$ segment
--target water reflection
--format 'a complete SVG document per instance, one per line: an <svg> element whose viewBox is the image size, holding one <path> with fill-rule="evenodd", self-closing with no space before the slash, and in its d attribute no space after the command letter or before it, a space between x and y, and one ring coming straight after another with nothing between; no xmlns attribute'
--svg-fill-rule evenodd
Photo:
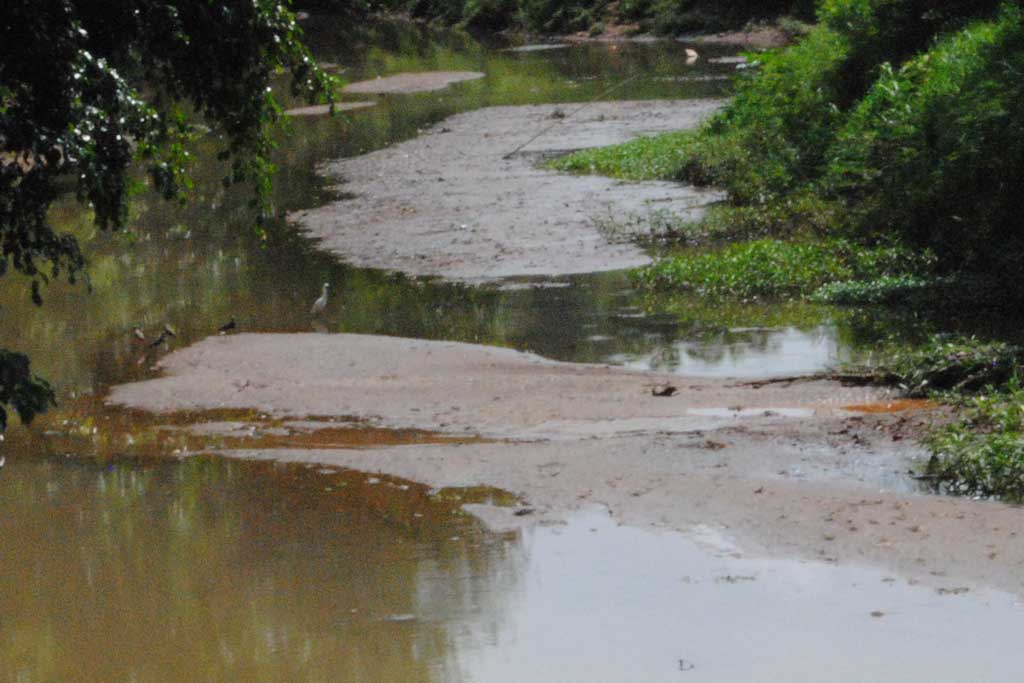
<svg viewBox="0 0 1024 683"><path fill-rule="evenodd" d="M0 475L0 573L0 681L200 681L377 680L414 681L459 680L450 660L456 622L470 612L501 619L504 597L491 579L499 571L507 588L518 572L516 556L503 541L485 536L457 508L465 499L490 500L486 492L430 492L423 488L361 474L316 472L300 467L193 457L180 463L122 460L103 465L72 459L11 462Z"/></svg>
<svg viewBox="0 0 1024 683"><path fill-rule="evenodd" d="M709 341L682 340L658 348L652 352L636 356L617 354L611 357L612 362L636 369L651 369L691 376L771 377L814 373L850 360L850 350L840 346L835 328L820 326L808 331L793 328L737 329L728 331Z"/></svg>

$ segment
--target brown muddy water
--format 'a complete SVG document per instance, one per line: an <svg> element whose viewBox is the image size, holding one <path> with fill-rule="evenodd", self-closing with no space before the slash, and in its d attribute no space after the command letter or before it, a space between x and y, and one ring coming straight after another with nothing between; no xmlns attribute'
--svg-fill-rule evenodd
<svg viewBox="0 0 1024 683"><path fill-rule="evenodd" d="M915 336L930 328L920 316L784 305L707 306L698 301L644 302L621 272L483 288L442 284L346 266L318 251L276 217L257 231L243 191L221 189L212 140L200 139L195 204L176 208L143 194L134 204L130 234L97 234L87 215L71 203L56 208L54 219L78 236L90 257L91 290L54 283L44 293L45 307L34 308L25 285L8 276L0 287L0 346L31 354L35 369L56 384L63 406L29 431L14 426L0 452L0 681L496 681L823 680L918 680L1017 680L994 668L1022 616L1011 598L999 594L941 595L923 588L896 591L891 577L822 565L747 561L715 540L618 528L598 509L561 525L502 535L487 533L460 509L464 502L518 505L510 495L491 490L437 491L376 475L230 460L208 455L219 448L430 443L435 434L386 432L349 424L264 425L261 433L209 437L140 415L98 408L109 385L151 375L153 363L168 350L136 343L129 331L138 324L152 337L167 322L178 331L171 347L204 338L233 317L245 331L309 331L309 306L327 280L336 292L319 329L481 342L529 350L558 360L603 362L693 374L745 376L811 372L870 349L887 335ZM616 99L703 97L727 95L732 65L687 62L680 44L573 45L564 49L516 53L469 39L381 22L352 37L327 20L314 20L308 30L318 56L350 81L412 70L481 71L488 76L433 93L391 97L339 118L307 116L294 119L280 142L274 216L324 201L316 164L403 140L452 113L489 105L585 100L639 73ZM260 423L260 415L205 415L206 421ZM708 56L727 56L735 51L720 45L701 49Z"/></svg>

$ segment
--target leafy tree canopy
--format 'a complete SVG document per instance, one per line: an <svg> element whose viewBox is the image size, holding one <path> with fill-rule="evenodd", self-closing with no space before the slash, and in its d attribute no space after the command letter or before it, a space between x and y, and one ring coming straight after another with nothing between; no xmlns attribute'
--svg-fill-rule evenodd
<svg viewBox="0 0 1024 683"><path fill-rule="evenodd" d="M269 128L281 114L270 88L272 77L280 71L290 71L292 92L312 102L330 99L331 80L319 71L304 45L288 0L6 0L0 6L0 277L12 269L30 278L32 299L41 304L40 286L52 278L66 277L73 282L84 266L84 258L74 237L56 232L47 221L47 209L62 193L71 190L92 209L99 227L117 229L126 219L130 164L142 162L154 187L167 199L181 197L188 188L186 141L192 130L189 112L223 134L221 158L232 160L227 183L251 180L264 198L271 169ZM30 373L26 356L0 349L0 430L6 423L5 405L11 405L25 422L54 399L50 386Z"/></svg>

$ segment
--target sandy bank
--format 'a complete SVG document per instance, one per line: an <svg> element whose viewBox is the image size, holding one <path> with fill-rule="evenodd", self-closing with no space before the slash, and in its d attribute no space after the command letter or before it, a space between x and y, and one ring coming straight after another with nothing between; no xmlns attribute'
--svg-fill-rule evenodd
<svg viewBox="0 0 1024 683"><path fill-rule="evenodd" d="M301 461L394 475L440 487L486 484L515 492L536 512L519 517L501 508L473 510L498 528L556 520L593 503L608 506L620 521L686 530L706 524L737 540L748 553L876 565L945 590L980 584L1024 594L1024 540L1017 534L1021 510L1006 505L914 493L912 480L903 475L919 448L888 436L894 426L927 418L921 415L856 415L841 406L879 399L880 391L819 381L757 387L731 381L672 378L599 366L557 363L509 350L464 344L356 335L244 335L208 339L165 358L163 378L115 388L110 401L155 412L249 406L279 416L331 415L357 417L379 425L478 434L501 440L487 443L394 446L372 450L312 449L232 451L234 456ZM669 398L651 396L651 385L671 380L681 391Z"/></svg>
<svg viewBox="0 0 1024 683"><path fill-rule="evenodd" d="M798 390L771 384L756 390L748 385L709 379L685 379L595 365L560 363L517 351L480 345L355 334L245 334L210 338L166 357L159 365L166 372L162 378L115 387L108 401L157 412L202 410L212 408L255 408L275 415L324 415L352 417L385 427L480 434L487 437L511 439L577 439L620 434L690 432L737 424L778 424L831 412L843 405L868 402L882 394L878 390L844 387L825 381L800 383ZM652 387L663 382L671 382L681 390L673 397L652 396Z"/></svg>
<svg viewBox="0 0 1024 683"><path fill-rule="evenodd" d="M351 198L292 214L289 218L320 241L321 247L356 265L464 281L483 281L523 275L558 275L628 268L646 263L649 258L633 244L610 243L597 228L603 223L625 224L629 218L662 211L698 217L707 203L721 197L715 192L664 182L628 183L597 176L571 176L536 168L540 157L562 151L613 144L642 135L692 127L718 108L718 101L599 102L566 119L556 115L574 111L576 104L489 108L450 117L420 137L366 155L327 164L324 172L338 180L337 191ZM510 153L550 126L549 130L509 158Z"/></svg>
<svg viewBox="0 0 1024 683"><path fill-rule="evenodd" d="M428 71L403 73L347 84L342 91L347 94L363 94L396 95L435 91L444 89L453 84L469 80L484 78L485 74L481 72L451 71Z"/></svg>

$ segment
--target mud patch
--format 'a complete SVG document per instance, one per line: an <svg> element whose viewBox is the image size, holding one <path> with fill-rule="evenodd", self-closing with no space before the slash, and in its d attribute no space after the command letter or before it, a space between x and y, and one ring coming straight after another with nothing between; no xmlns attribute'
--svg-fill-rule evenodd
<svg viewBox="0 0 1024 683"><path fill-rule="evenodd" d="M884 414L909 411L919 411L937 408L937 404L933 401L925 399L897 399L899 400L884 401L872 403L843 406L844 410L860 413L873 414Z"/></svg>
<svg viewBox="0 0 1024 683"><path fill-rule="evenodd" d="M329 164L324 171L341 182L335 189L351 198L290 215L290 219L320 241L320 246L355 265L470 282L491 281L515 276L558 275L623 269L646 264L650 258L633 243L610 243L597 228L613 221L630 230L643 230L648 216L665 212L698 219L708 203L721 199L721 193L665 182L628 183L598 176L570 176L538 168L539 160L563 151L620 143L638 136L693 127L721 106L714 101L599 102L567 118L552 118L572 104L489 108L450 117L420 137L370 154Z"/></svg>
<svg viewBox="0 0 1024 683"><path fill-rule="evenodd" d="M237 449L277 449L373 448L418 444L483 442L479 438L469 435L442 434L412 429L384 429L344 416L307 416L299 418L283 419L263 411L244 408L218 408L159 413L150 411L116 409L91 396L63 404L60 410L41 416L34 430L19 430L9 435L25 450L76 454L95 459L124 458L161 460L169 456L179 457Z"/></svg>
<svg viewBox="0 0 1024 683"><path fill-rule="evenodd" d="M444 89L455 83L483 78L485 74L480 72L446 71L429 71L427 72L403 73L385 77L351 83L344 86L343 92L349 94L374 94L383 95L406 94L435 91Z"/></svg>

